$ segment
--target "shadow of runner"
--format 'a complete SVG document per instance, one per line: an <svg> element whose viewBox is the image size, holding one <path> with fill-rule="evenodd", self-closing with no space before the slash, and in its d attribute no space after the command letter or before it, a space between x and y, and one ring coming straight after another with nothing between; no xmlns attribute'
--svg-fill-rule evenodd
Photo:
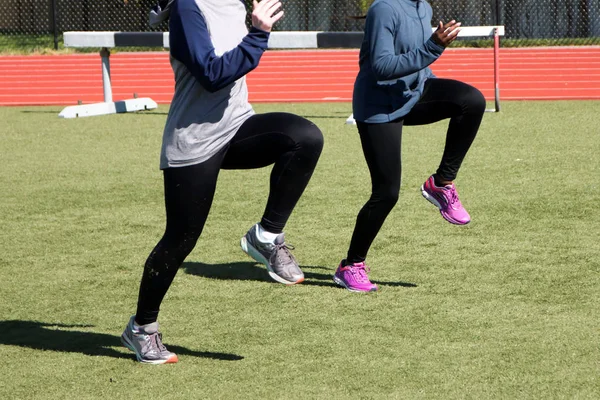
<svg viewBox="0 0 600 400"><path fill-rule="evenodd" d="M36 321L9 320L0 322L0 345L10 345L39 350L79 353L91 356L102 356L127 359L135 359L135 355L116 351L111 347L122 347L119 336L100 333L64 329L81 328L91 328L93 325L72 325L47 323ZM179 355L183 355L229 361L242 360L244 357L235 354L193 351L186 348L167 344L169 350Z"/></svg>
<svg viewBox="0 0 600 400"><path fill-rule="evenodd" d="M237 262L218 264L207 264L195 262L184 262L182 267L185 272L192 275L221 280L237 280L266 282L281 285L281 283L276 282L269 276L266 268L261 264L254 262ZM315 273L308 271L312 268L318 269L323 267L313 267L300 265L306 278L300 285L325 286L335 287L336 286L332 281L330 276L326 283L328 275Z"/></svg>
<svg viewBox="0 0 600 400"><path fill-rule="evenodd" d="M207 264L196 262L183 262L182 269L189 274L213 279L226 280L248 280L278 284L270 278L265 267L261 264L253 262L237 262L217 264ZM326 286L335 287L340 287L332 281L334 271L332 268L331 273L322 273L312 272L312 270L322 270L327 268L316 266L310 266L300 265L305 275L305 281L300 285ZM380 286L402 287L413 288L418 286L416 284L404 282L393 282L371 281Z"/></svg>

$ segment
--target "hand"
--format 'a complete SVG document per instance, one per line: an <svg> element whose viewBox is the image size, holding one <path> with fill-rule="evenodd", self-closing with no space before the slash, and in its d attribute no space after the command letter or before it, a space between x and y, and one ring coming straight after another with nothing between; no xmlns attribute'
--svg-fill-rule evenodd
<svg viewBox="0 0 600 400"><path fill-rule="evenodd" d="M441 20L435 32L433 33L432 38L437 44L445 48L449 46L457 37L460 30L461 23L453 20L444 25Z"/></svg>
<svg viewBox="0 0 600 400"><path fill-rule="evenodd" d="M256 28L267 32L271 32L273 26L284 14L283 10L276 13L282 6L280 0L260 0L262 1L253 0L252 26Z"/></svg>

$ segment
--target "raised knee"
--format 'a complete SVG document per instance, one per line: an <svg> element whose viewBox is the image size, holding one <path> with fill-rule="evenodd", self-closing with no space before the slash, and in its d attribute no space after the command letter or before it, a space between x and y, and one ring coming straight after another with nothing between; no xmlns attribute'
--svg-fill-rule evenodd
<svg viewBox="0 0 600 400"><path fill-rule="evenodd" d="M324 143L324 139L323 135L321 131L314 123L308 121L302 133L301 140L302 147L310 148L313 151L317 151L320 153L323 147Z"/></svg>
<svg viewBox="0 0 600 400"><path fill-rule="evenodd" d="M472 87L466 100L467 108L467 113L483 114L487 106L486 100L484 96L480 90L476 88Z"/></svg>

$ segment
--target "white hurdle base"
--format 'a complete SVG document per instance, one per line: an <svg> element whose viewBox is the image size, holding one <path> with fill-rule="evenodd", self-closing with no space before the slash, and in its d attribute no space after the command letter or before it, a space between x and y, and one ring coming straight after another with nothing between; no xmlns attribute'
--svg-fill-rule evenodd
<svg viewBox="0 0 600 400"><path fill-rule="evenodd" d="M65 107L58 116L61 118L75 118L124 113L148 110L157 108L157 103L150 98L136 98L113 102L106 102Z"/></svg>

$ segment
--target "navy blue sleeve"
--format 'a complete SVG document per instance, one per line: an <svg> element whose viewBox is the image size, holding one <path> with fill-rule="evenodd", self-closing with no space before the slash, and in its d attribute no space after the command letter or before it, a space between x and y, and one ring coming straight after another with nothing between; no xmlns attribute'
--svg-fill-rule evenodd
<svg viewBox="0 0 600 400"><path fill-rule="evenodd" d="M430 37L422 46L403 54L395 54L394 34L397 17L393 9L385 3L375 3L368 11L365 30L370 48L372 70L379 81L398 79L424 69L434 62L443 53L444 48L438 45ZM404 32L408 35L416 34L413 32Z"/></svg>
<svg viewBox="0 0 600 400"><path fill-rule="evenodd" d="M169 39L171 56L183 63L204 88L210 92L218 91L256 68L262 55L267 48L269 33L253 27L237 47L220 56L216 55L204 17L194 0L179 0L174 3L171 12L169 25L170 33Z"/></svg>

